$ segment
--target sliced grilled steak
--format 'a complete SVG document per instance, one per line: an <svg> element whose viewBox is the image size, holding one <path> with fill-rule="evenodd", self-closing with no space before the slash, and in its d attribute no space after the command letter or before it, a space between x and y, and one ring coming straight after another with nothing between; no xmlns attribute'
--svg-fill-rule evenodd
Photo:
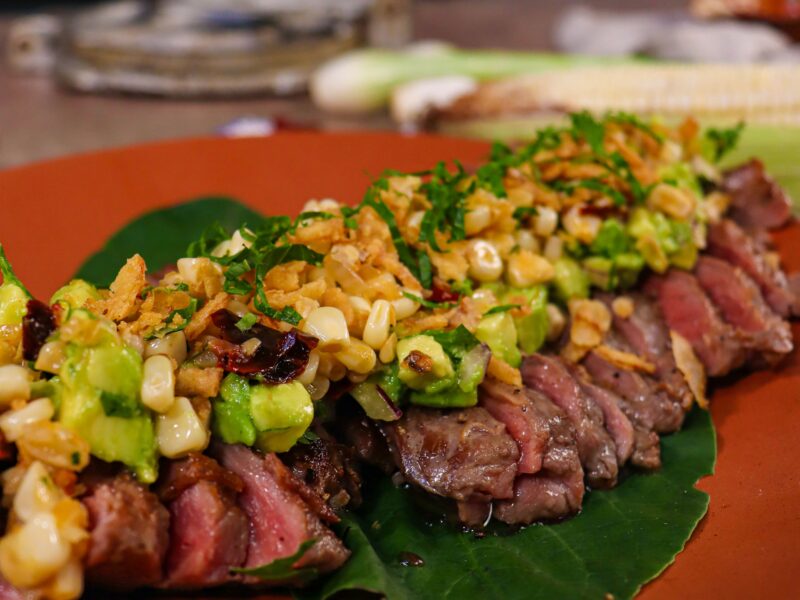
<svg viewBox="0 0 800 600"><path fill-rule="evenodd" d="M588 482L594 487L612 487L616 482L618 467L614 442L605 428L603 412L583 390L579 383L572 375L563 361L559 357L534 354L525 358L520 369L525 385L542 393L563 410L575 429L578 452Z"/></svg>
<svg viewBox="0 0 800 600"><path fill-rule="evenodd" d="M311 490L334 510L338 510L348 506L358 507L361 502L361 479L355 460L355 452L352 448L336 442L324 430L317 428L318 439L306 444L297 444L287 453L281 456L282 461L290 468L297 479L306 483Z"/></svg>
<svg viewBox="0 0 800 600"><path fill-rule="evenodd" d="M684 271L672 269L663 276L650 276L644 287L657 299L668 326L687 339L706 369L709 376L723 376L741 365L748 354L737 331L721 319L716 309L694 276Z"/></svg>
<svg viewBox="0 0 800 600"><path fill-rule="evenodd" d="M793 342L791 328L788 322L782 319L767 306L756 284L738 268L721 259L702 255L695 266L695 276L702 287L714 303L727 322L748 335L743 338L743 344L755 353L754 358L767 364L775 364L793 349Z"/></svg>
<svg viewBox="0 0 800 600"><path fill-rule="evenodd" d="M91 537L90 548L85 562L87 579L92 585L108 589L129 590L159 583L162 578L162 566L168 545L169 513L154 494L125 473L107 480L96 483L88 496L84 497L83 501L89 513Z"/></svg>
<svg viewBox="0 0 800 600"><path fill-rule="evenodd" d="M618 465L623 465L632 455L634 448L634 428L630 420L625 413L623 409L624 404L621 398L612 392L593 383L585 369L576 365L570 365L570 370L581 386L585 394L594 401L603 412L605 426L614 441Z"/></svg>
<svg viewBox="0 0 800 600"><path fill-rule="evenodd" d="M725 173L723 177L722 190L731 196L731 217L746 228L777 228L787 223L791 217L791 200L784 190L770 177L766 174L763 163L757 159L753 159L748 162Z"/></svg>
<svg viewBox="0 0 800 600"><path fill-rule="evenodd" d="M170 543L166 564L167 575L164 587L185 589L202 588L223 584L231 580L230 568L242 566L246 558L249 538L249 522L242 510L237 506L234 493L211 481L201 480L182 493L169 507L171 517Z"/></svg>
<svg viewBox="0 0 800 600"><path fill-rule="evenodd" d="M514 484L514 495L512 499L495 501L493 515L500 520L509 524L528 524L536 521L563 518L579 510L585 490L583 470L580 463L574 429L563 411L542 394L533 389L512 387L488 379L481 386L482 402L513 407L516 413L507 410L500 414L515 421L523 419L530 421L530 431L540 431L543 427L547 433L547 441L541 452L541 468L534 474L519 474Z"/></svg>
<svg viewBox="0 0 800 600"><path fill-rule="evenodd" d="M236 496L243 488L243 482L239 476L221 467L213 458L197 453L193 453L184 459L162 463L162 474L156 489L170 511L170 540L166 563L166 578L163 587L187 589L215 586L231 581L230 568L242 566L246 558L249 535L249 523L246 516L236 503Z"/></svg>
<svg viewBox="0 0 800 600"><path fill-rule="evenodd" d="M223 466L240 476L245 486L238 498L239 504L249 518L250 528L246 567L260 566L295 553L303 542L313 539L317 542L294 564L296 568L313 567L323 574L339 568L347 559L350 553L338 538L325 526L297 492L297 488L300 484L274 454L260 455L245 446L218 444L211 450Z"/></svg>
<svg viewBox="0 0 800 600"><path fill-rule="evenodd" d="M384 436L375 422L364 415L361 409L359 414L337 416L337 435L352 448L359 460L367 464L378 468L386 473L391 473L395 468L393 459Z"/></svg>
<svg viewBox="0 0 800 600"><path fill-rule="evenodd" d="M520 454L517 446L505 426L482 407L445 411L411 406L399 421L384 426L384 431L396 464L406 479L431 493L463 502L488 502L496 498L511 498L513 494L513 483Z"/></svg>
<svg viewBox="0 0 800 600"><path fill-rule="evenodd" d="M708 252L712 255L727 261L740 268L757 284L770 307L780 316L786 318L792 314L796 299L788 284L786 276L780 268L770 263L765 254L763 247L731 220L726 219L710 227L708 233Z"/></svg>
<svg viewBox="0 0 800 600"><path fill-rule="evenodd" d="M641 293L634 293L629 295L635 309L629 317L621 317L612 310L614 329L635 353L644 358L656 367L655 375L664 386L665 390L684 410L688 410L693 400L693 396L681 372L677 367L673 354L669 332L658 304ZM614 297L608 294L602 294L598 296L610 309Z"/></svg>
<svg viewBox="0 0 800 600"><path fill-rule="evenodd" d="M634 428L634 446L630 461L636 466L647 469L654 469L660 467L660 443L656 431L672 425L671 419L663 423L665 414L671 414L664 407L670 408L673 403L649 381L639 373L614 366L595 353L590 351L582 363L595 383L613 392L622 402L622 408Z"/></svg>

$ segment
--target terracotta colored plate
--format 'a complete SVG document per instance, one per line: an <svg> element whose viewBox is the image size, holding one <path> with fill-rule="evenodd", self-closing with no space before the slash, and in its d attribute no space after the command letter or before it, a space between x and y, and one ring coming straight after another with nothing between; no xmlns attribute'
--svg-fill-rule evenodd
<svg viewBox="0 0 800 600"><path fill-rule="evenodd" d="M346 134L282 133L271 138L234 140L203 139L164 143L68 158L0 173L0 238L23 281L40 297L47 297L113 232L143 211L203 195L227 193L268 214L295 214L308 198L332 197L349 203L359 200L370 178L386 168L413 170L429 167L439 160L459 159L468 164L484 158L489 146L479 142L424 136L404 137L392 134ZM711 497L710 511L677 561L641 594L645 599L791 597L800 593L796 571L800 563L800 483L797 465L800 448L800 359L797 352L777 373L756 373L714 393L712 411L718 434L719 454L716 473L699 484ZM776 235L789 271L800 270L800 225ZM800 341L800 327L795 326L795 334Z"/></svg>

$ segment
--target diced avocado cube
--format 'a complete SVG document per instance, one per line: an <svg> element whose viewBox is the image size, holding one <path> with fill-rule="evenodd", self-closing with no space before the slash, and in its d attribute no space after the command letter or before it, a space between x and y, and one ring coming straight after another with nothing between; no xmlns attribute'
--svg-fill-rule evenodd
<svg viewBox="0 0 800 600"><path fill-rule="evenodd" d="M530 314L515 319L518 338L518 344L522 351L528 354L536 352L545 342L549 321L546 307L548 299L547 288L541 285L524 290L529 299Z"/></svg>
<svg viewBox="0 0 800 600"><path fill-rule="evenodd" d="M586 258L582 263L582 265L592 285L603 290L612 290L616 287L617 281L614 265L614 263L611 259L598 256Z"/></svg>
<svg viewBox="0 0 800 600"><path fill-rule="evenodd" d="M399 340L396 350L399 364L398 377L406 385L414 390L423 390L430 393L435 393L449 386L454 382L455 374L452 362L444 350L441 344L432 337L427 335L417 335Z"/></svg>
<svg viewBox="0 0 800 600"><path fill-rule="evenodd" d="M458 408L476 406L478 399L478 395L477 388L470 391L464 391L456 386L454 386L443 391L436 393L430 393L415 391L410 395L410 403L417 405L438 408Z"/></svg>
<svg viewBox="0 0 800 600"><path fill-rule="evenodd" d="M676 267L687 270L693 269L698 257L698 248L692 243L685 243L680 249L669 256L669 262Z"/></svg>
<svg viewBox="0 0 800 600"><path fill-rule="evenodd" d="M4 284L0 286L0 326L8 325L11 326L21 324L24 317L27 311L27 303L29 299L24 290L18 286L13 284Z"/></svg>
<svg viewBox="0 0 800 600"><path fill-rule="evenodd" d="M635 285L638 279L639 274L644 267L645 263L644 259L640 255L633 253L624 253L617 255L614 259L614 264L620 288L627 289Z"/></svg>
<svg viewBox="0 0 800 600"><path fill-rule="evenodd" d="M63 303L74 309L83 307L89 299L100 300L100 295L94 285L80 279L75 279L55 292L51 298L50 304Z"/></svg>
<svg viewBox="0 0 800 600"><path fill-rule="evenodd" d="M521 355L517 345L518 340L516 327L512 317L508 312L504 312L486 316L481 319L474 333L477 338L488 345L494 355L516 368L521 362Z"/></svg>
<svg viewBox="0 0 800 600"><path fill-rule="evenodd" d="M301 383L295 381L290 383L275 385L256 385L251 387L250 410L253 422L259 432L256 441L257 446L265 452L284 452L290 450L311 424L314 416L314 407L309 393Z"/></svg>
<svg viewBox="0 0 800 600"><path fill-rule="evenodd" d="M662 273L666 271L669 266L669 260L664 250L655 237L650 235L646 235L639 238L636 245L637 249L649 267L654 271L658 273Z"/></svg>
<svg viewBox="0 0 800 600"><path fill-rule="evenodd" d="M224 442L230 444L242 443L251 447L256 441L257 433L250 414L249 406L230 402L213 402L212 429L213 435L219 438Z"/></svg>
<svg viewBox="0 0 800 600"><path fill-rule="evenodd" d="M619 254L627 251L630 247L630 241L624 227L620 221L613 218L604 220L596 237L589 248L592 255L601 256L608 258L613 258Z"/></svg>
<svg viewBox="0 0 800 600"><path fill-rule="evenodd" d="M573 298L586 298L589 294L589 278L578 263L571 258L563 257L554 262L555 272L555 276L553 282L554 288L558 297L565 302Z"/></svg>

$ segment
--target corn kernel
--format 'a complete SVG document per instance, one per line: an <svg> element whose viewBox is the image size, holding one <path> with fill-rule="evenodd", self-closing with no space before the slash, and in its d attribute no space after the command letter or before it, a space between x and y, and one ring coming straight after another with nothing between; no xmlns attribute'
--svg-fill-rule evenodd
<svg viewBox="0 0 800 600"><path fill-rule="evenodd" d="M353 338L348 346L344 349L336 353L336 358L348 369L357 373L363 374L368 373L375 367L377 358L374 350L368 345L360 340Z"/></svg>
<svg viewBox="0 0 800 600"><path fill-rule="evenodd" d="M565 316L559 307L549 302L546 307L548 319L548 329L546 335L546 341L553 342L560 338L566 325L566 320Z"/></svg>
<svg viewBox="0 0 800 600"><path fill-rule="evenodd" d="M402 297L391 301L394 308L396 322L407 318L411 316L419 310L420 304L409 298L404 296ZM419 293L408 290L404 290L417 295Z"/></svg>
<svg viewBox="0 0 800 600"><path fill-rule="evenodd" d="M546 237L551 235L555 232L558 222L558 214L554 209L544 206L537 206L537 214L533 217L534 231L539 237Z"/></svg>
<svg viewBox="0 0 800 600"><path fill-rule="evenodd" d="M506 274L506 278L509 284L515 287L523 288L549 281L555 276L555 270L553 266L548 260L541 256L535 254L528 250L522 250L510 256L507 265Z"/></svg>
<svg viewBox="0 0 800 600"><path fill-rule="evenodd" d="M38 514L52 512L59 500L63 497L63 493L52 480L45 466L40 461L34 461L27 469L14 496L13 509L16 516L21 522L27 522Z"/></svg>
<svg viewBox="0 0 800 600"><path fill-rule="evenodd" d="M320 361L320 354L316 350L312 350L309 355L309 359L303 372L300 376L297 377L297 381L306 386L312 383L315 378L316 377Z"/></svg>
<svg viewBox="0 0 800 600"><path fill-rule="evenodd" d="M59 341L52 341L44 344L40 350L35 363L35 369L53 374L57 374L61 367L65 359L64 348L64 344Z"/></svg>
<svg viewBox="0 0 800 600"><path fill-rule="evenodd" d="M317 401L321 400L327 393L330 387L330 380L318 373L312 383L305 386L312 400Z"/></svg>
<svg viewBox="0 0 800 600"><path fill-rule="evenodd" d="M469 265L469 274L475 279L481 282L486 283L496 281L502 275L503 269L503 261L496 247L491 243L485 240L477 239L468 244L466 255Z"/></svg>
<svg viewBox="0 0 800 600"><path fill-rule="evenodd" d="M345 347L350 339L349 331L345 317L340 309L333 307L321 307L312 311L303 322L301 328L304 332L315 337L319 340L318 348L322 350L336 351Z"/></svg>
<svg viewBox="0 0 800 600"><path fill-rule="evenodd" d="M27 369L21 366L15 365L4 365L0 367L0 407L9 405L13 400L27 400L30 396L30 384L29 373Z"/></svg>
<svg viewBox="0 0 800 600"><path fill-rule="evenodd" d="M540 245L538 239L528 230L522 229L516 232L516 240L517 246L521 249L530 251L536 254L540 253Z"/></svg>
<svg viewBox="0 0 800 600"><path fill-rule="evenodd" d="M364 328L363 339L370 347L376 350L380 349L389 337L394 315L394 308L392 304L386 300L376 300L373 304Z"/></svg>
<svg viewBox="0 0 800 600"><path fill-rule="evenodd" d="M176 458L194 451L203 451L208 444L209 435L194 409L190 400L184 397L176 397L172 407L167 413L157 416L156 425L156 435L160 453L169 458Z"/></svg>
<svg viewBox="0 0 800 600"><path fill-rule="evenodd" d="M602 224L602 220L597 216L589 214L583 214L580 207L576 205L569 209L563 218L563 224L566 231L580 241L589 244L596 238Z"/></svg>
<svg viewBox="0 0 800 600"><path fill-rule="evenodd" d="M491 225L492 219L492 213L490 207L486 205L479 205L469 209L465 215L464 220L465 232L467 236L473 236L479 233Z"/></svg>
<svg viewBox="0 0 800 600"><path fill-rule="evenodd" d="M31 588L41 584L53 576L68 563L71 555L71 547L63 538L59 531L53 515L49 513L39 513L21 526L16 528L0 540L0 571L9 583L20 588Z"/></svg>
<svg viewBox="0 0 800 600"><path fill-rule="evenodd" d="M555 262L561 258L563 254L563 242L559 236L552 236L546 240L544 251L545 258L551 262Z"/></svg>
<svg viewBox="0 0 800 600"><path fill-rule="evenodd" d="M670 185L661 183L655 186L648 196L647 201L648 207L654 210L660 211L673 218L680 220L687 220L693 215L696 205L696 200L693 194L680 188Z"/></svg>
<svg viewBox="0 0 800 600"><path fill-rule="evenodd" d="M141 401L149 408L159 413L167 412L171 408L175 398L175 376L172 361L164 355L154 355L144 361L141 389Z"/></svg>
<svg viewBox="0 0 800 600"><path fill-rule="evenodd" d="M18 439L27 425L41 421L47 421L51 419L55 411L52 403L49 398L42 398L33 401L18 409L8 411L0 415L0 428L7 440L13 442Z"/></svg>
<svg viewBox="0 0 800 600"><path fill-rule="evenodd" d="M183 331L178 331L166 335L162 338L155 338L147 342L144 352L144 359L157 355L164 355L173 359L179 365L185 361L187 356L187 343L185 335Z"/></svg>
<svg viewBox="0 0 800 600"><path fill-rule="evenodd" d="M396 333L392 333L380 349L379 354L379 358L382 363L387 364L392 362L396 355L397 337Z"/></svg>

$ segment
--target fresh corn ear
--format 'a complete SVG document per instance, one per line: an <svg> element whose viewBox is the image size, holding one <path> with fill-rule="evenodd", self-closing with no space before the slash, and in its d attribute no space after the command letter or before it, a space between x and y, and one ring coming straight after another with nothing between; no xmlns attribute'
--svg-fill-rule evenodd
<svg viewBox="0 0 800 600"><path fill-rule="evenodd" d="M598 113L621 111L658 115L666 118L692 115L704 121L725 120L780 124L800 124L800 69L791 65L706 65L650 64L579 68L524 75L495 81L481 85L475 92L462 96L437 114L441 120L472 119L506 116L510 117L556 109L566 111L588 110Z"/></svg>

